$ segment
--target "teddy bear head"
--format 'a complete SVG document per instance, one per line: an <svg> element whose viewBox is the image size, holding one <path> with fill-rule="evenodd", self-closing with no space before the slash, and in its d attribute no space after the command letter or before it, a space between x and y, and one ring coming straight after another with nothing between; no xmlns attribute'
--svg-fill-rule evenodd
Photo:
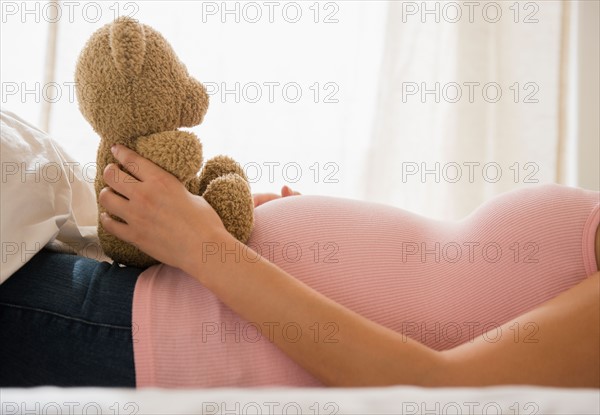
<svg viewBox="0 0 600 415"><path fill-rule="evenodd" d="M127 144L138 137L182 127L191 127L201 123L208 107L209 98L204 86L189 75L184 64L180 62L170 45L157 31L128 17L122 17L96 31L89 40L80 55L75 72L76 92L80 110L97 133L105 140Z"/></svg>

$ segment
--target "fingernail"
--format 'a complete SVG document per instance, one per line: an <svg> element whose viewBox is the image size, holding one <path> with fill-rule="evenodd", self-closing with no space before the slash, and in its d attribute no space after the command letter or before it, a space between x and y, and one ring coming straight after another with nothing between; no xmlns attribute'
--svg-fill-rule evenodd
<svg viewBox="0 0 600 415"><path fill-rule="evenodd" d="M102 212L100 215L101 220L107 220L109 217L107 213L106 212Z"/></svg>
<svg viewBox="0 0 600 415"><path fill-rule="evenodd" d="M117 147L116 145L112 145L111 147L111 151L114 155L115 153L116 155Z"/></svg>

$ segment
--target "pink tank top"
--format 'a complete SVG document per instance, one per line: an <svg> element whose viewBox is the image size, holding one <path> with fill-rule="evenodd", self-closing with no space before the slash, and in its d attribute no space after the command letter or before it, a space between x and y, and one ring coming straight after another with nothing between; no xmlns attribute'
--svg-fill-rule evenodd
<svg viewBox="0 0 600 415"><path fill-rule="evenodd" d="M358 201L316 196L289 197L266 203L255 210L255 229L247 245L299 280L337 302L369 319L437 350L452 348L483 334L492 342L505 335L535 340L535 324L501 330L500 326L579 283L598 269L594 253L594 235L600 220L600 193L551 184L513 191L497 196L460 221L446 222L433 220L392 207ZM320 386L318 381L268 341L270 330L283 330L291 342L297 335L311 335L317 341L336 341L336 324L314 326L310 333L299 333L293 321L283 326L262 325L242 319L199 283L180 270L159 264L140 274L134 293L132 322L137 386L177 387L258 386L274 385Z"/></svg>

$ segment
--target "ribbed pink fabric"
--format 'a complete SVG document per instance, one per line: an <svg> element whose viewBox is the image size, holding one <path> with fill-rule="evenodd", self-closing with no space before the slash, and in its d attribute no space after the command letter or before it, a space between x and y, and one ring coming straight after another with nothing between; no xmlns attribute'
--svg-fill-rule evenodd
<svg viewBox="0 0 600 415"><path fill-rule="evenodd" d="M535 327L521 327L502 332L499 326L574 286L597 269L594 253L594 233L600 221L600 193L551 184L510 192L493 198L463 220L452 222L435 221L396 208L357 201L315 196L290 197L270 202L256 209L256 226L248 245L297 278L330 298L372 320L439 350L455 347L485 332L489 342L506 335L535 338ZM160 264L143 272L136 285L133 304L134 350L137 386L184 387L249 386L277 385L318 386L319 382L291 360L267 340L269 328L241 319L200 284L183 272ZM335 325L318 328L304 335L335 338ZM291 341L297 334L291 321L287 333Z"/></svg>

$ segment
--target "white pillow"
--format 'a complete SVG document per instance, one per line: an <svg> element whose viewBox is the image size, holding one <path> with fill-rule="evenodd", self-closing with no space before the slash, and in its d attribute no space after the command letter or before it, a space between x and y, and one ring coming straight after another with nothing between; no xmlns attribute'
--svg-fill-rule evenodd
<svg viewBox="0 0 600 415"><path fill-rule="evenodd" d="M72 252L81 252L89 254L93 251L98 258L102 257L97 238L96 218L97 212L96 200L93 184L95 173L95 166L83 166L71 157L46 134L10 112L2 110L0 114L1 156L1 189L0 193L1 253L0 285L47 244L55 248L59 245L72 247Z"/></svg>

